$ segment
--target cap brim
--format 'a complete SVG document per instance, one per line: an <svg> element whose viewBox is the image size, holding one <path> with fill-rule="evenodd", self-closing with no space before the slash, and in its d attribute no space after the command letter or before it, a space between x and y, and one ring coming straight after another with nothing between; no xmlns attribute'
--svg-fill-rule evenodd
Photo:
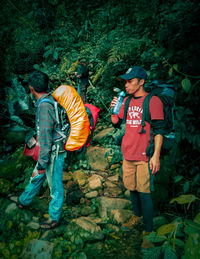
<svg viewBox="0 0 200 259"><path fill-rule="evenodd" d="M121 79L128 80L133 79L133 76L126 74L119 76Z"/></svg>

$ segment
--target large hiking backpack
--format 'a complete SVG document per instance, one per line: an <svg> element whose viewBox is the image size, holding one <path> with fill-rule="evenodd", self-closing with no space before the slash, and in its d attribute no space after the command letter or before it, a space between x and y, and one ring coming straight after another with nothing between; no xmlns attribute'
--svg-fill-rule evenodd
<svg viewBox="0 0 200 259"><path fill-rule="evenodd" d="M164 155L168 153L172 148L175 142L174 123L174 89L173 85L160 83L158 81L154 81L145 87L145 91L149 93L145 98L143 104L142 124L142 128L140 133L145 133L145 121L151 124L151 119L149 109L149 103L152 96L156 96L159 97L163 104L164 120L164 129L165 133L163 137L163 142L161 150L161 154ZM125 104L123 120L121 126L121 132L114 142L118 145L121 145L122 138L125 133L125 128L126 120L129 104L132 98L131 94L126 100ZM150 144L147 148L146 152L147 156L151 157L154 152L154 145L153 130L151 126L150 131Z"/></svg>
<svg viewBox="0 0 200 259"><path fill-rule="evenodd" d="M66 85L60 85L52 94L56 101L51 100L47 97L42 99L39 104L43 102L47 102L53 105L55 109L56 119L59 125L59 129L57 131L65 142L65 149L68 151L73 151L81 149L85 145L88 147L90 144L94 130L96 125L98 114L100 109L93 105L89 104L84 105L80 97L74 88L70 86ZM32 138L34 133L27 139L24 150L24 155L28 156L32 156L34 160L38 161L39 151L40 149L38 145L37 139ZM29 144L32 140L36 141L32 144Z"/></svg>
<svg viewBox="0 0 200 259"><path fill-rule="evenodd" d="M65 145L65 149L69 151L73 151L77 150L83 146L86 142L88 138L89 134L89 128L90 126L89 121L85 107L83 102L81 98L77 92L74 88L68 85L60 85L52 94L52 95L59 104L65 109L70 125L70 132Z"/></svg>
<svg viewBox="0 0 200 259"><path fill-rule="evenodd" d="M151 123L151 119L149 109L149 103L152 96L156 96L159 97L163 104L164 120L164 129L165 133L163 136L163 142L161 150L161 154L167 154L172 148L175 142L174 123L174 86L170 84L162 83L157 82L159 81L153 81L152 83L146 86L145 85L145 90L149 93L145 98L143 104L142 126L142 128L141 133L145 133L144 131L145 121L149 122L151 126ZM153 131L152 127L151 127L150 132L150 144L146 150L146 154L150 157L153 155L154 149Z"/></svg>

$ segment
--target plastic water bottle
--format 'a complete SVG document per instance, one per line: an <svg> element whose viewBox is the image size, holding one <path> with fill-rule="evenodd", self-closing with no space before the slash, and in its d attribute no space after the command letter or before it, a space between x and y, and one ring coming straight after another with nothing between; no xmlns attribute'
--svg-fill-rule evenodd
<svg viewBox="0 0 200 259"><path fill-rule="evenodd" d="M116 104L112 109L112 114L117 114L118 115L122 105L124 97L125 97L125 95L124 91L121 91L118 95L117 103Z"/></svg>

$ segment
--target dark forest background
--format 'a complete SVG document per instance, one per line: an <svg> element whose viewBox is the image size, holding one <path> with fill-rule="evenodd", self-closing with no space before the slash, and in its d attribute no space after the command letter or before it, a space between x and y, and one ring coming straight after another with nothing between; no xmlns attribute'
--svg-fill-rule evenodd
<svg viewBox="0 0 200 259"><path fill-rule="evenodd" d="M171 205L171 211L184 219L193 219L199 211L200 181L200 120L199 113L200 77L200 32L199 28L200 2L196 0L175 1L157 0L123 0L119 1L111 0L79 0L75 1L61 0L6 0L0 2L0 23L1 27L0 34L0 83L1 99L0 106L1 112L0 117L2 125L13 125L10 116L8 107L9 101L13 98L8 93L6 89L10 87L15 79L15 88L16 94L20 83L27 92L27 83L28 73L34 68L39 69L48 74L50 78L50 88L53 89L62 84L76 85L71 75L77 69L77 59L84 57L87 61L90 72L90 79L93 86L88 89L88 101L101 109L98 124L110 126L109 105L114 94L112 88L117 87L123 89L123 84L116 78L123 73L132 65L138 65L144 67L148 72L148 81L158 80L172 83L175 88L175 128L177 143L171 155L165 157L162 162L162 171L157 188L159 195L156 202L157 210L161 212L166 211L170 201L177 196L182 198ZM2 158L6 154L5 149L1 147ZM1 132L1 142L5 141L4 136ZM20 109L15 108L20 118Z"/></svg>

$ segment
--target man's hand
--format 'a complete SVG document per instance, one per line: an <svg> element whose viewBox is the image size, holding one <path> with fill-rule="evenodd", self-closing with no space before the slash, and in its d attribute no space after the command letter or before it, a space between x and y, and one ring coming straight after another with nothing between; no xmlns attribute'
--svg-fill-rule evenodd
<svg viewBox="0 0 200 259"><path fill-rule="evenodd" d="M37 172L36 174L33 170L32 177L33 179L36 175L45 173L47 171L44 169L40 170L37 170Z"/></svg>
<svg viewBox="0 0 200 259"><path fill-rule="evenodd" d="M152 157L149 162L150 168L152 171L151 173L154 174L159 171L160 167L160 161L157 157L156 159L156 156L152 156Z"/></svg>
<svg viewBox="0 0 200 259"><path fill-rule="evenodd" d="M110 105L111 108L115 106L117 102L117 97L113 97L113 99Z"/></svg>
<svg viewBox="0 0 200 259"><path fill-rule="evenodd" d="M44 169L40 170L38 170L38 174L43 174L47 171Z"/></svg>

